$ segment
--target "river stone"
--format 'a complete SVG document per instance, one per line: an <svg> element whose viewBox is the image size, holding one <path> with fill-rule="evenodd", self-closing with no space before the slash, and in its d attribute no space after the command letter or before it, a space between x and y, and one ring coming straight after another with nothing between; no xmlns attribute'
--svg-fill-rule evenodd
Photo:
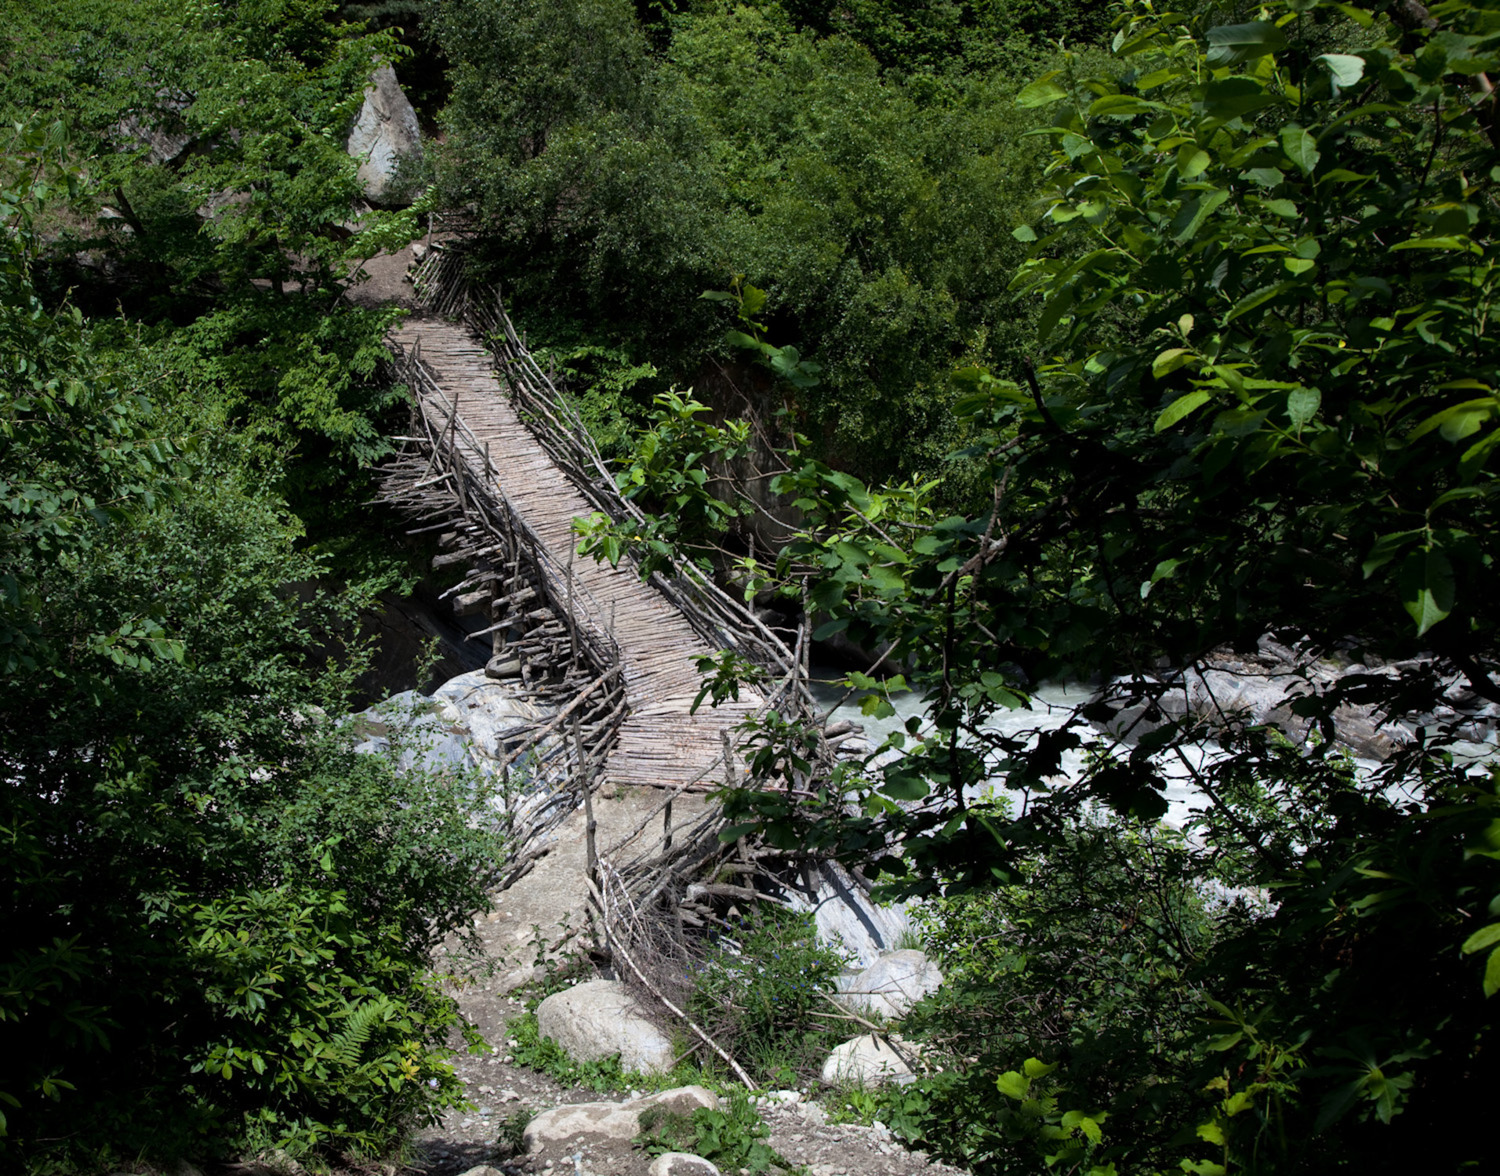
<svg viewBox="0 0 1500 1176"><path fill-rule="evenodd" d="M906 1015L919 999L938 989L943 981L942 973L921 951L908 949L888 953L880 957L874 964L853 976L841 978L839 982L840 993L835 999L843 1006L857 1013L895 1019Z"/></svg>
<svg viewBox="0 0 1500 1176"><path fill-rule="evenodd" d="M523 1142L528 1154L534 1155L552 1144L560 1144L579 1136L606 1139L630 1140L640 1133L640 1115L649 1108L658 1108L686 1116L701 1108L716 1109L719 1105L718 1096L701 1086L685 1086L620 1103L598 1102L563 1105L541 1113L528 1124L523 1133Z"/></svg>
<svg viewBox="0 0 1500 1176"><path fill-rule="evenodd" d="M622 1069L645 1073L666 1073L677 1054L668 1036L645 1016L624 986L617 981L593 980L548 996L537 1008L538 1031L542 1037L551 1038L572 1057L581 1061L596 1060L618 1053Z"/></svg>
<svg viewBox="0 0 1500 1176"><path fill-rule="evenodd" d="M367 199L376 204L410 204L410 199L393 184L403 163L414 164L422 158L421 134L416 114L401 88L392 67L383 64L374 73L364 95L364 103L347 140L347 153L359 161L358 177Z"/></svg>
<svg viewBox="0 0 1500 1176"><path fill-rule="evenodd" d="M721 1176L720 1171L712 1162L702 1157L688 1153L668 1152L655 1157L648 1169L648 1176Z"/></svg>
<svg viewBox="0 0 1500 1176"><path fill-rule="evenodd" d="M529 728L544 721L555 712L553 708L539 706L527 698L518 683L494 681L485 670L476 670L453 678L438 688L432 696L440 705L439 716L468 737L468 743L477 762L503 759L517 738Z"/></svg>
<svg viewBox="0 0 1500 1176"><path fill-rule="evenodd" d="M506 1174L493 1166L487 1164L474 1167L462 1174L462 1176L506 1176Z"/></svg>
<svg viewBox="0 0 1500 1176"><path fill-rule="evenodd" d="M843 1043L834 1048L822 1067L821 1078L828 1085L871 1087L908 1081L913 1077L911 1069L899 1054L885 1041L867 1033Z"/></svg>

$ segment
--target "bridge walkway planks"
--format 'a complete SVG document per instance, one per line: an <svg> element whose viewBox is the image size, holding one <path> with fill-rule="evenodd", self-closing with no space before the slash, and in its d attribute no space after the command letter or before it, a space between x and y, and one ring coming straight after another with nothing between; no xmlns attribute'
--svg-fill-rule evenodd
<svg viewBox="0 0 1500 1176"><path fill-rule="evenodd" d="M604 781L620 785L679 786L709 770L722 755L724 734L759 707L763 698L752 690L741 690L741 699L689 713L702 681L695 662L714 652L688 621L627 565L616 568L579 557L572 562L574 581L581 587L576 610L579 622L611 627L621 655L628 711L604 770ZM564 565L577 540L572 520L593 510L563 471L556 466L519 417L493 370L493 358L458 324L412 318L393 332L393 339L408 349L415 348L450 397L458 396L458 416L489 453L498 486L558 561ZM470 453L465 442L463 456L475 472L484 471L484 452ZM718 772L707 778L720 783Z"/></svg>

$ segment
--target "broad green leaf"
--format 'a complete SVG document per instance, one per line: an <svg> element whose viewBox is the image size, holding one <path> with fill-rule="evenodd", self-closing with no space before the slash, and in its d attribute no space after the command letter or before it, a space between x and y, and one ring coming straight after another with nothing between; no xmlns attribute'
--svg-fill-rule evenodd
<svg viewBox="0 0 1500 1176"><path fill-rule="evenodd" d="M1253 291L1238 302L1231 310L1225 321L1230 322L1280 295L1293 287L1295 283L1284 281Z"/></svg>
<svg viewBox="0 0 1500 1176"><path fill-rule="evenodd" d="M1091 118L1110 116L1128 116L1163 109L1163 104L1129 95L1115 94L1102 97L1094 101L1089 107L1088 114Z"/></svg>
<svg viewBox="0 0 1500 1176"><path fill-rule="evenodd" d="M1335 84L1342 88L1347 88L1356 84L1363 75L1365 63L1361 58L1352 55L1336 54L1323 54L1315 60L1327 68Z"/></svg>
<svg viewBox="0 0 1500 1176"><path fill-rule="evenodd" d="M1023 88L1016 96L1015 105L1024 108L1036 108L1048 106L1067 97L1067 92L1052 79L1061 71L1053 71Z"/></svg>
<svg viewBox="0 0 1500 1176"><path fill-rule="evenodd" d="M1390 247L1391 251L1426 249L1449 251L1469 251L1477 254L1483 251L1468 237L1446 235L1411 239L1394 244Z"/></svg>
<svg viewBox="0 0 1500 1176"><path fill-rule="evenodd" d="M1415 440L1436 429L1448 440L1457 440L1470 435L1478 429L1483 422L1500 410L1500 400L1492 396L1470 400L1447 408L1426 418L1409 433L1408 440Z"/></svg>
<svg viewBox="0 0 1500 1176"><path fill-rule="evenodd" d="M1285 175L1279 168L1271 167L1258 167L1241 173L1242 177L1262 187L1273 188L1285 180Z"/></svg>
<svg viewBox="0 0 1500 1176"><path fill-rule="evenodd" d="M1177 158L1177 167L1180 175L1186 179L1196 178L1206 170L1212 161L1210 154L1193 143L1187 143L1180 148Z"/></svg>
<svg viewBox="0 0 1500 1176"><path fill-rule="evenodd" d="M1189 363L1194 362L1197 357L1191 349L1185 348L1169 348L1158 355L1152 363L1152 373L1155 378L1159 379Z"/></svg>
<svg viewBox="0 0 1500 1176"><path fill-rule="evenodd" d="M1169 428L1207 402L1211 396L1210 392L1200 389L1188 393L1173 401L1157 418L1154 424L1154 431L1159 433Z"/></svg>
<svg viewBox="0 0 1500 1176"><path fill-rule="evenodd" d="M1074 287L1069 285L1054 293L1044 307L1037 329L1038 338L1044 340L1048 338L1063 315L1071 309L1074 299Z"/></svg>
<svg viewBox="0 0 1500 1176"><path fill-rule="evenodd" d="M1282 128L1280 136L1282 146L1288 157L1305 175L1311 175L1321 157L1316 145L1316 138L1312 133L1294 123Z"/></svg>
<svg viewBox="0 0 1500 1176"><path fill-rule="evenodd" d="M1455 579L1450 560L1440 548L1430 544L1423 549L1413 552L1403 562L1399 578L1400 593L1403 605L1417 626L1416 636L1421 636L1451 613L1455 597Z"/></svg>
<svg viewBox="0 0 1500 1176"><path fill-rule="evenodd" d="M1207 39L1210 47L1207 57L1208 64L1214 68L1234 65L1279 51L1287 46L1286 36L1274 24L1264 21L1255 21L1242 24L1218 26L1208 30Z"/></svg>
<svg viewBox="0 0 1500 1176"><path fill-rule="evenodd" d="M1483 983L1483 991L1487 997L1494 996L1496 992L1500 990L1500 949L1495 949L1488 958Z"/></svg>
<svg viewBox="0 0 1500 1176"><path fill-rule="evenodd" d="M1321 402L1321 393L1319 389L1300 387L1289 392L1287 400L1287 411L1294 427L1300 429L1316 416Z"/></svg>
<svg viewBox="0 0 1500 1176"><path fill-rule="evenodd" d="M1199 195L1197 200L1185 204L1173 222L1172 229L1175 240L1179 243L1185 243L1193 238L1206 220L1214 211L1228 200L1230 193L1220 188Z"/></svg>
<svg viewBox="0 0 1500 1176"><path fill-rule="evenodd" d="M1028 1093L1029 1083L1019 1071L1007 1071L998 1076L996 1080L996 1086L999 1092L1011 1098L1018 1100L1024 1099Z"/></svg>
<svg viewBox="0 0 1500 1176"><path fill-rule="evenodd" d="M1461 948L1462 954L1472 954L1500 943L1500 923L1495 923L1480 929L1466 939Z"/></svg>
<svg viewBox="0 0 1500 1176"><path fill-rule="evenodd" d="M1270 105L1275 99L1261 84L1253 79L1244 77L1232 77L1208 83L1198 106L1207 117L1227 121Z"/></svg>

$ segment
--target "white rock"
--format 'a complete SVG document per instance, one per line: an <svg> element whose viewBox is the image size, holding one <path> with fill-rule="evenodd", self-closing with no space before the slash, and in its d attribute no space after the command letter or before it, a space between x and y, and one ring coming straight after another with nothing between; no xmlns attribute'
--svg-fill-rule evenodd
<svg viewBox="0 0 1500 1176"><path fill-rule="evenodd" d="M689 1153L669 1152L657 1156L648 1168L648 1176L720 1176L720 1170L709 1160Z"/></svg>
<svg viewBox="0 0 1500 1176"><path fill-rule="evenodd" d="M859 966L869 966L908 934L911 927L910 902L894 905L875 904L840 865L825 861L807 869L801 886L789 886L783 896L795 910L813 912L819 942L849 957Z"/></svg>
<svg viewBox="0 0 1500 1176"><path fill-rule="evenodd" d="M502 1171L490 1165L481 1165L470 1169L463 1174L463 1176L506 1176Z"/></svg>
<svg viewBox="0 0 1500 1176"><path fill-rule="evenodd" d="M622 1068L647 1073L666 1073L677 1054L672 1042L662 1030L646 1018L625 987L617 981L593 980L549 996L537 1008L539 1035L552 1039L572 1057L584 1061L601 1059L619 1053Z"/></svg>
<svg viewBox="0 0 1500 1176"><path fill-rule="evenodd" d="M527 728L553 714L553 708L540 707L526 699L515 684L503 684L487 677L485 670L477 670L454 678L440 686L432 696L441 705L441 717L468 737L468 744L477 759L503 759L517 736Z"/></svg>
<svg viewBox="0 0 1500 1176"><path fill-rule="evenodd" d="M920 950L901 950L886 954L860 973L840 980L837 1001L845 1007L860 1014L894 1018L904 1017L920 998L938 989L943 979L941 972Z"/></svg>
<svg viewBox="0 0 1500 1176"><path fill-rule="evenodd" d="M551 1144L559 1144L580 1136L602 1139L633 1139L640 1131L640 1115L649 1108L657 1107L686 1116L700 1108L717 1108L720 1103L716 1094L700 1086L686 1086L622 1103L600 1102L573 1104L557 1107L539 1114L525 1128L522 1139L529 1154L536 1154Z"/></svg>
<svg viewBox="0 0 1500 1176"><path fill-rule="evenodd" d="M912 1071L905 1061L887 1042L872 1035L863 1035L836 1046L823 1065L821 1075L824 1082L833 1085L850 1085L870 1087L896 1083L912 1077Z"/></svg>
<svg viewBox="0 0 1500 1176"><path fill-rule="evenodd" d="M401 89L393 69L387 64L376 69L365 92L363 105L347 141L347 153L359 161L358 177L367 198L376 204L394 202L400 197L391 185L403 161L416 162L422 157L421 134L415 111Z"/></svg>

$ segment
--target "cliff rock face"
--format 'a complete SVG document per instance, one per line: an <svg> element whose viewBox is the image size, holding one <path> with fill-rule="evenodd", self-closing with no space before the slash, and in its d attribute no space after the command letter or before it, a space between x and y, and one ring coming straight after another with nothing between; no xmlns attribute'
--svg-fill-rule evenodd
<svg viewBox="0 0 1500 1176"><path fill-rule="evenodd" d="M393 69L383 64L374 72L370 85L366 88L364 102L347 142L348 154L360 161L358 176L367 199L377 205L398 206L410 203L410 196L396 181L404 163L408 168L422 159L421 135L416 113L400 87Z"/></svg>

